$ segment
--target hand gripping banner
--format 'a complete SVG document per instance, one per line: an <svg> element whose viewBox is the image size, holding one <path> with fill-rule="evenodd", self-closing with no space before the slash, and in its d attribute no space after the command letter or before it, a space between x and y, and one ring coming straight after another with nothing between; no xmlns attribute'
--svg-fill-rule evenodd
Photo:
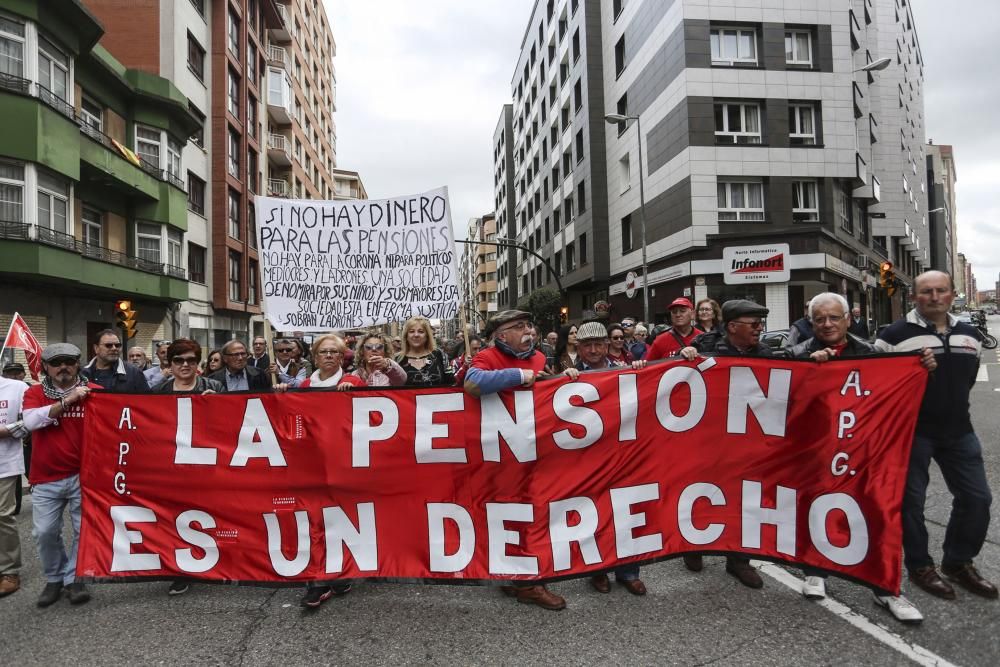
<svg viewBox="0 0 1000 667"><path fill-rule="evenodd" d="M100 394L90 397L82 471L84 511L77 575L92 581L185 577L204 580L278 585L337 579L377 579L463 583L571 578L632 562L651 562L687 552L731 553L812 566L891 591L900 589L901 507L912 437L927 376L916 356L889 356L817 363L726 358L654 364L641 371L605 371L539 382L534 387L476 399L456 389L309 391L279 395L230 394L195 396Z"/></svg>

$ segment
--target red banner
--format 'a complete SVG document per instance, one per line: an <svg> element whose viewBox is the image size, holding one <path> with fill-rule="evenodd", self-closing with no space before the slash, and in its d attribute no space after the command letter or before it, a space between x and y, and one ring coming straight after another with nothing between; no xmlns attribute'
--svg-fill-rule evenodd
<svg viewBox="0 0 1000 667"><path fill-rule="evenodd" d="M77 575L95 581L175 577L268 584L359 578L456 582L572 578L628 562L649 562L686 552L729 553L810 565L896 592L900 584L900 510L913 431L927 375L913 355L825 363L718 358L654 364L641 371L586 373L576 382L561 378L477 400L453 389L188 396L95 394L89 399L82 479L85 506Z"/></svg>

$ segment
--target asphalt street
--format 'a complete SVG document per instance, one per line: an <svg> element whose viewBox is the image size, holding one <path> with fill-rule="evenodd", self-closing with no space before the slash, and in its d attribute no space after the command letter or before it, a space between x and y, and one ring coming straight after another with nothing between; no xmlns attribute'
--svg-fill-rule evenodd
<svg viewBox="0 0 1000 667"><path fill-rule="evenodd" d="M0 665L226 664L233 665L395 664L400 663L452 664L863 665L941 664L1000 665L1000 602L980 599L959 589L958 601L938 600L904 582L904 591L927 618L921 626L902 626L874 604L868 590L840 579L829 579L830 604L812 603L780 581L800 574L796 569L765 566L765 589L749 590L724 573L723 558L706 558L706 571L690 574L677 559L642 569L650 593L636 599L618 586L608 595L597 594L582 580L559 583L551 588L567 598L569 608L559 614L521 605L490 588L363 584L311 614L297 605L302 590L196 585L185 596L167 597L167 583L92 586L93 601L75 608L63 601L45 610L34 606L43 581L30 531L30 500L19 518L24 557L23 590L0 601ZM1000 487L1000 360L997 351L985 351L985 369L972 394L973 422L983 444L988 477L995 494ZM926 511L934 556L938 557L952 498L934 467ZM987 543L976 563L985 577L1000 582L1000 521L995 510ZM1000 334L1000 316L989 321L993 334Z"/></svg>

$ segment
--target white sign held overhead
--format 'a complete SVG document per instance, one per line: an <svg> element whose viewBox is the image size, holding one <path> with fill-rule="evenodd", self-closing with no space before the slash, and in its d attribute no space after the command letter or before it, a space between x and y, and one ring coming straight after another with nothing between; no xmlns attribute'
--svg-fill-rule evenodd
<svg viewBox="0 0 1000 667"><path fill-rule="evenodd" d="M723 249L724 277L725 284L786 282L790 280L790 270L789 263L790 249L788 244L779 243L767 245L727 247Z"/></svg>
<svg viewBox="0 0 1000 667"><path fill-rule="evenodd" d="M456 257L447 187L420 194L389 199L329 201L256 197L255 204L263 306L268 320L277 331L319 332L362 327L401 321L417 315L433 319L450 319L458 313L459 298Z"/></svg>

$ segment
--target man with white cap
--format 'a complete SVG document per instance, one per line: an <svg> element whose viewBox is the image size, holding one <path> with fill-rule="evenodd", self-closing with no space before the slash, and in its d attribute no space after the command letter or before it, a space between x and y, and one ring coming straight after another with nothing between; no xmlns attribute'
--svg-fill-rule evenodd
<svg viewBox="0 0 1000 667"><path fill-rule="evenodd" d="M101 389L100 385L91 383L80 373L80 349L70 343L53 343L41 352L44 372L41 383L29 387L24 396L23 419L25 428L33 433L33 448L29 481L33 486L33 531L47 583L36 603L41 607L47 607L58 601L65 589L71 605L87 602L91 597L83 584L75 581L76 559L81 519L81 491L79 477L84 429L85 401L93 389ZM63 511L69 509L73 530L73 541L68 554L63 542L62 531Z"/></svg>

